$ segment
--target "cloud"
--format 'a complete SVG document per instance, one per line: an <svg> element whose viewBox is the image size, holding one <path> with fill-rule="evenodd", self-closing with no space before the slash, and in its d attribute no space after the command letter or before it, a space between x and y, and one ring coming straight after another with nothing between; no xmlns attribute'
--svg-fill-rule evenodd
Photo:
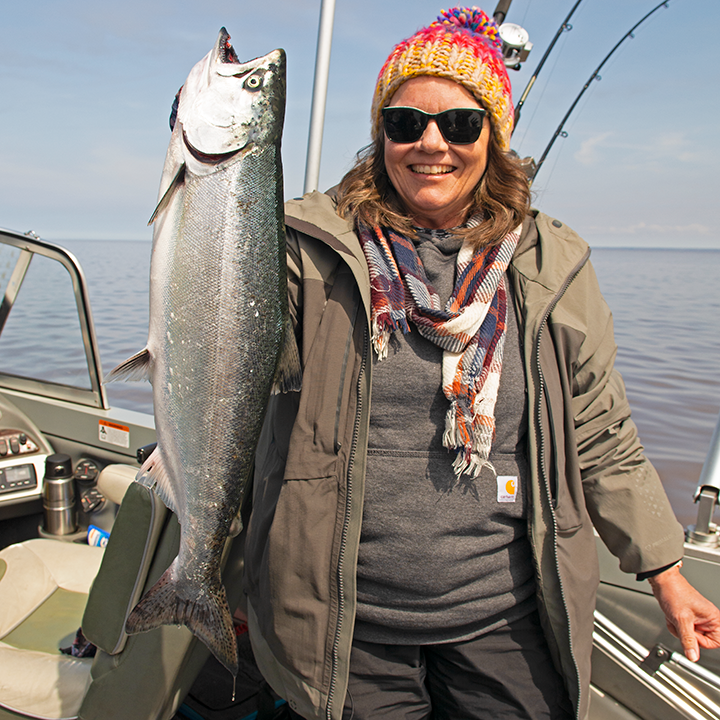
<svg viewBox="0 0 720 720"><path fill-rule="evenodd" d="M616 134L612 132L604 132L593 135L582 142L579 149L574 153L574 159L584 166L596 165L605 158L614 155L611 161L615 162L618 151L624 156L626 167L642 167L650 163L664 163L677 162L683 164L707 162L709 158L708 152L698 147L696 140L686 131L677 131L656 134L639 143L625 142L616 139Z"/></svg>
<svg viewBox="0 0 720 720"><path fill-rule="evenodd" d="M605 132L587 139L581 143L580 149L574 153L574 158L581 164L587 166L593 165L597 163L599 159L598 149L607 139L614 134L611 132Z"/></svg>

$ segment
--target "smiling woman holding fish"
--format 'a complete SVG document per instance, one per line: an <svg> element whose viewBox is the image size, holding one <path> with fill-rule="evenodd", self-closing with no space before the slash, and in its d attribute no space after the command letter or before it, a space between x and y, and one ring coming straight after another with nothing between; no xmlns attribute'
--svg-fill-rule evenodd
<svg viewBox="0 0 720 720"><path fill-rule="evenodd" d="M513 122L510 82L500 54L496 24L478 9L454 8L394 48L379 75L372 107L372 141L333 195L314 193L286 205L290 306L304 366L302 392L272 397L257 453L253 505L246 545L248 616L255 657L269 683L302 718L584 718L588 709L594 599L598 578L593 525L626 571L648 580L689 659L697 659L699 647L720 646L720 612L688 585L678 570L684 540L655 471L643 455L619 375L612 369L615 352L610 312L600 294L585 242L560 222L530 209L527 178L508 151Z"/></svg>

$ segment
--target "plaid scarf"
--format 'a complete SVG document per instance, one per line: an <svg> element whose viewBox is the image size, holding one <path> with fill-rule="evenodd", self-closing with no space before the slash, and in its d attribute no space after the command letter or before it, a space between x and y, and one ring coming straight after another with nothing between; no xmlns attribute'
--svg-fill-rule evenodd
<svg viewBox="0 0 720 720"><path fill-rule="evenodd" d="M459 450L453 468L458 479L464 472L477 478L485 465L495 472L488 459L495 430L494 412L500 379L507 315L507 296L504 275L517 245L520 228L510 233L495 247L475 250L465 241L456 260L456 282L453 292L444 309L436 292L429 282L421 261L411 240L387 228L369 227L359 224L358 232L370 273L372 316L372 343L380 361L387 357L390 334L398 329L405 333L410 331L408 319L413 321L421 335L443 349L442 376L443 392L450 402L443 439L444 447Z"/></svg>

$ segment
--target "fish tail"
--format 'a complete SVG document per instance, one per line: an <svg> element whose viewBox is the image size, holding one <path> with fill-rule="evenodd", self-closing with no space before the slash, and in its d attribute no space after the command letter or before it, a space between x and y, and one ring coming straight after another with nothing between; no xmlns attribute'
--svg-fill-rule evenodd
<svg viewBox="0 0 720 720"><path fill-rule="evenodd" d="M125 629L128 634L135 634L149 631L163 625L184 625L209 648L218 661L236 678L238 671L238 655L236 639L231 613L227 601L224 587L219 578L214 582L204 584L200 592L184 592L184 583L173 578L173 567L172 565L145 595L127 618Z"/></svg>

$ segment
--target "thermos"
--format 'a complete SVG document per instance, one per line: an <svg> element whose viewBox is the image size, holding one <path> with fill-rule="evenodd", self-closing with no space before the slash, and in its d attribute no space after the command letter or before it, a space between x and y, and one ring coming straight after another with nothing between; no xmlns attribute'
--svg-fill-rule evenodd
<svg viewBox="0 0 720 720"><path fill-rule="evenodd" d="M76 515L75 487L70 456L61 453L48 456L46 460L43 493L44 531L54 535L65 535L75 532L77 528Z"/></svg>

